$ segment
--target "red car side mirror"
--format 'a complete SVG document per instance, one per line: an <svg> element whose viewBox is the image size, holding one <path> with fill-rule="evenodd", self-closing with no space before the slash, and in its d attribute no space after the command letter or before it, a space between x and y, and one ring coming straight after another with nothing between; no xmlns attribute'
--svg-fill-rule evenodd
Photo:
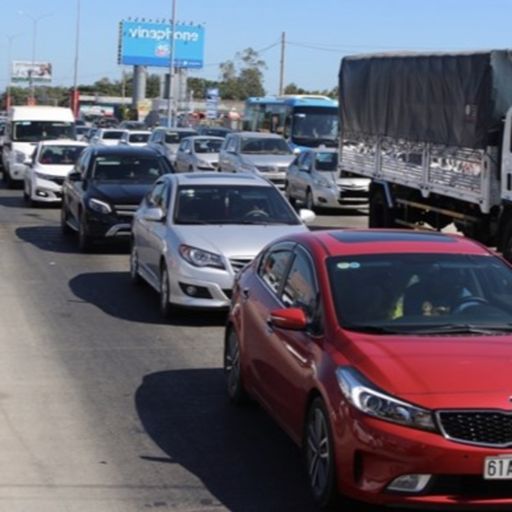
<svg viewBox="0 0 512 512"><path fill-rule="evenodd" d="M270 323L276 327L291 330L306 330L308 323L306 315L303 309L299 308L284 308L273 310L270 314Z"/></svg>

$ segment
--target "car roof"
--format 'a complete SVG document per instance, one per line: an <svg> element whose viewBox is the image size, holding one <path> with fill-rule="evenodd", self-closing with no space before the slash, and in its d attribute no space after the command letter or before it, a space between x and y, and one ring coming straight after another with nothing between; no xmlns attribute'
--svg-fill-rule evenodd
<svg viewBox="0 0 512 512"><path fill-rule="evenodd" d="M315 245L330 256L338 256L372 254L411 253L432 253L482 255L488 256L492 254L487 248L477 242L456 234L448 234L431 231L418 231L403 229L390 230L386 229L340 229L311 232L304 235L298 235L299 239L295 238L296 241L302 241L309 245Z"/></svg>
<svg viewBox="0 0 512 512"><path fill-rule="evenodd" d="M154 131L161 131L177 133L197 133L197 131L196 130L192 128L176 127L171 128L159 126L160 127L155 127Z"/></svg>
<svg viewBox="0 0 512 512"><path fill-rule="evenodd" d="M221 142L223 142L225 139L222 137L215 136L211 135L197 135L193 136L187 137L181 140L201 141L204 140L215 140Z"/></svg>
<svg viewBox="0 0 512 512"><path fill-rule="evenodd" d="M168 175L179 185L208 185L214 186L221 185L228 185L273 187L273 185L263 178L251 173L235 173L213 172L193 172L189 173L179 173Z"/></svg>
<svg viewBox="0 0 512 512"><path fill-rule="evenodd" d="M125 155L128 156L134 155L145 156L160 156L156 151L148 147L140 147L124 145L116 145L112 146L90 146L91 151L94 155L101 156L111 155L114 156L118 155L121 156Z"/></svg>
<svg viewBox="0 0 512 512"><path fill-rule="evenodd" d="M49 140L41 141L37 144L40 146L80 146L87 147L88 143L81 141L74 140L70 139L57 139L55 140Z"/></svg>

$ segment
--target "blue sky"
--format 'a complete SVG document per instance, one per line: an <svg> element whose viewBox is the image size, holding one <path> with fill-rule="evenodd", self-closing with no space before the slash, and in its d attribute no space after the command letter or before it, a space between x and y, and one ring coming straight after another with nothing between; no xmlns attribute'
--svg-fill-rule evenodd
<svg viewBox="0 0 512 512"><path fill-rule="evenodd" d="M378 51L407 50L429 51L512 47L511 0L215 0L177 0L177 21L204 23L206 32L205 68L190 75L213 79L218 78L218 63L232 58L236 52L251 47L258 50L267 48L278 41L283 30L287 36L285 83L294 82L302 87L312 89L332 88L336 83L340 60L343 55ZM38 23L37 60L49 60L54 65L54 85L71 85L73 77L76 0L4 0L0 22L0 81L0 89L4 89L7 81L8 35L18 35L12 41L12 57L16 60L31 60L32 22L18 11L24 11L34 17L51 14ZM81 45L79 75L79 83L91 83L102 77L119 78L122 70L117 64L118 21L126 17L169 18L172 0L81 0ZM277 92L280 51L278 45L261 53L268 66L265 75L265 87L269 93Z"/></svg>

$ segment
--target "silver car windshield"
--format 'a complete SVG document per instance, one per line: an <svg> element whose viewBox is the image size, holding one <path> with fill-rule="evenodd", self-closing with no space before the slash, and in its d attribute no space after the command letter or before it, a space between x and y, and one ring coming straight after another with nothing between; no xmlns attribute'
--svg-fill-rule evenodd
<svg viewBox="0 0 512 512"><path fill-rule="evenodd" d="M315 163L315 169L318 171L322 171L333 172L337 170L338 157L337 153L333 152L320 152L316 154Z"/></svg>
<svg viewBox="0 0 512 512"><path fill-rule="evenodd" d="M455 333L483 333L496 330L508 332L512 327L512 270L498 258L487 256L455 254L412 254L387 254L359 255L330 258L328 265L333 296L340 324L347 329L385 334L390 333L446 334Z"/></svg>
<svg viewBox="0 0 512 512"><path fill-rule="evenodd" d="M241 154L272 154L287 155L292 153L288 145L284 139L276 138L243 138L241 145Z"/></svg>
<svg viewBox="0 0 512 512"><path fill-rule="evenodd" d="M174 211L174 224L181 224L279 224L296 225L301 223L287 202L277 190L271 187L228 185L218 186L202 185L184 186L178 188Z"/></svg>

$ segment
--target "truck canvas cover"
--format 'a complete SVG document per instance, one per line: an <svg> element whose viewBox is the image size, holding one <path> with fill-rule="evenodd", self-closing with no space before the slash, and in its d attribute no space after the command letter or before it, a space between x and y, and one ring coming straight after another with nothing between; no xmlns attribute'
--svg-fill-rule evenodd
<svg viewBox="0 0 512 512"><path fill-rule="evenodd" d="M342 60L339 77L340 111L343 132L379 136L470 148L484 148L491 142L492 133L499 129L503 118L512 103L512 51L496 50L487 52L422 54L386 54L346 57Z"/></svg>

